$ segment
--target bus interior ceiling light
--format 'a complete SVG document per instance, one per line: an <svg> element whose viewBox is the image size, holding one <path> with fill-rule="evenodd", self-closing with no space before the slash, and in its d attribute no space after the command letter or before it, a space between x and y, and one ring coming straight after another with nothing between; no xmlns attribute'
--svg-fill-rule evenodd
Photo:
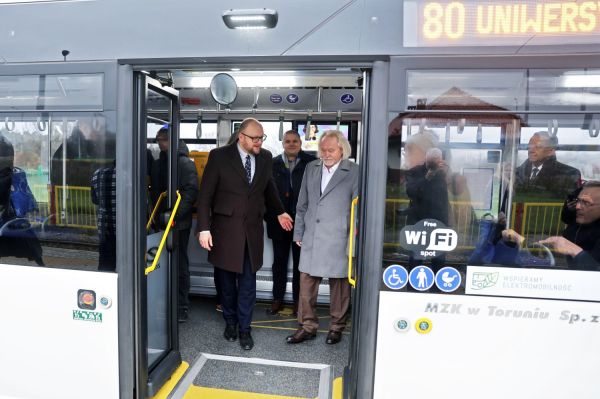
<svg viewBox="0 0 600 399"><path fill-rule="evenodd" d="M278 14L275 10L263 8L264 9L231 9L224 12L222 16L224 22L229 29L272 29L277 25L278 19Z"/></svg>

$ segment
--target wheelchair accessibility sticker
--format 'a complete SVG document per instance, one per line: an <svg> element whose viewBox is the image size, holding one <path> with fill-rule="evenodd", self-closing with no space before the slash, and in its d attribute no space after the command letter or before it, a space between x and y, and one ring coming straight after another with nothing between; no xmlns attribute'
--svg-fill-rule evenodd
<svg viewBox="0 0 600 399"><path fill-rule="evenodd" d="M407 285L408 281L408 272L403 266L399 265L389 265L385 270L383 274L383 280L385 285L389 288L393 290L399 290L403 288Z"/></svg>
<svg viewBox="0 0 600 399"><path fill-rule="evenodd" d="M434 273L428 266L420 265L413 268L410 273L409 278L410 285L415 289L419 291L425 291L429 289L433 286L434 282Z"/></svg>
<svg viewBox="0 0 600 399"><path fill-rule="evenodd" d="M455 268L449 267L444 267L437 272L435 279L435 283L438 288L442 291L447 293L452 292L459 288L462 280L460 273Z"/></svg>

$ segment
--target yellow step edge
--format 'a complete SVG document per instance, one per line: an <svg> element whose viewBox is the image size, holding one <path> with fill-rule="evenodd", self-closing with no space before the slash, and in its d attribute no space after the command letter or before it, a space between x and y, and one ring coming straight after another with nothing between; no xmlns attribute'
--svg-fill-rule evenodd
<svg viewBox="0 0 600 399"><path fill-rule="evenodd" d="M301 399L301 397L284 396L255 393L202 387L195 386L191 386L184 396L184 399ZM339 377L334 380L333 387L333 399L342 399L342 390L343 386L342 377Z"/></svg>
<svg viewBox="0 0 600 399"><path fill-rule="evenodd" d="M174 372L171 377L151 399L166 399L171 392L183 376L188 368L189 368L189 364L187 362L183 362Z"/></svg>

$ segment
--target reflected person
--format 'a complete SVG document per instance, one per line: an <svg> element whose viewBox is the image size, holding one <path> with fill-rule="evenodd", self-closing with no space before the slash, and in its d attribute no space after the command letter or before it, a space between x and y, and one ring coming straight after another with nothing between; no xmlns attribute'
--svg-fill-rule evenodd
<svg viewBox="0 0 600 399"><path fill-rule="evenodd" d="M31 261L35 261L37 265L44 266L42 254L42 248L36 235L31 226L26 214L31 209L31 205L35 206L35 199L29 188L24 171L14 167L14 149L12 144L4 135L0 134L0 258L7 257L25 258ZM18 177L19 183L14 182Z"/></svg>
<svg viewBox="0 0 600 399"><path fill-rule="evenodd" d="M92 174L91 189L91 200L97 207L97 225L99 237L99 256L98 271L115 271L116 267L116 166L114 162L112 166L98 169Z"/></svg>

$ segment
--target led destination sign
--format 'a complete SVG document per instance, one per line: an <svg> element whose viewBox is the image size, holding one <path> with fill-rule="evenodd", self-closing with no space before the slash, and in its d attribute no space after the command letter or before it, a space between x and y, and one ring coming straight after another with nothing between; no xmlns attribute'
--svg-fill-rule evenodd
<svg viewBox="0 0 600 399"><path fill-rule="evenodd" d="M492 2L474 1L423 2L417 1L406 1L404 9L405 28L404 33L404 43L406 47L419 46L435 46L458 45L462 46L544 44L558 44L573 43L597 43L600 39L600 1L551 1L547 2L533 1L496 1ZM533 43L527 42L533 39Z"/></svg>

